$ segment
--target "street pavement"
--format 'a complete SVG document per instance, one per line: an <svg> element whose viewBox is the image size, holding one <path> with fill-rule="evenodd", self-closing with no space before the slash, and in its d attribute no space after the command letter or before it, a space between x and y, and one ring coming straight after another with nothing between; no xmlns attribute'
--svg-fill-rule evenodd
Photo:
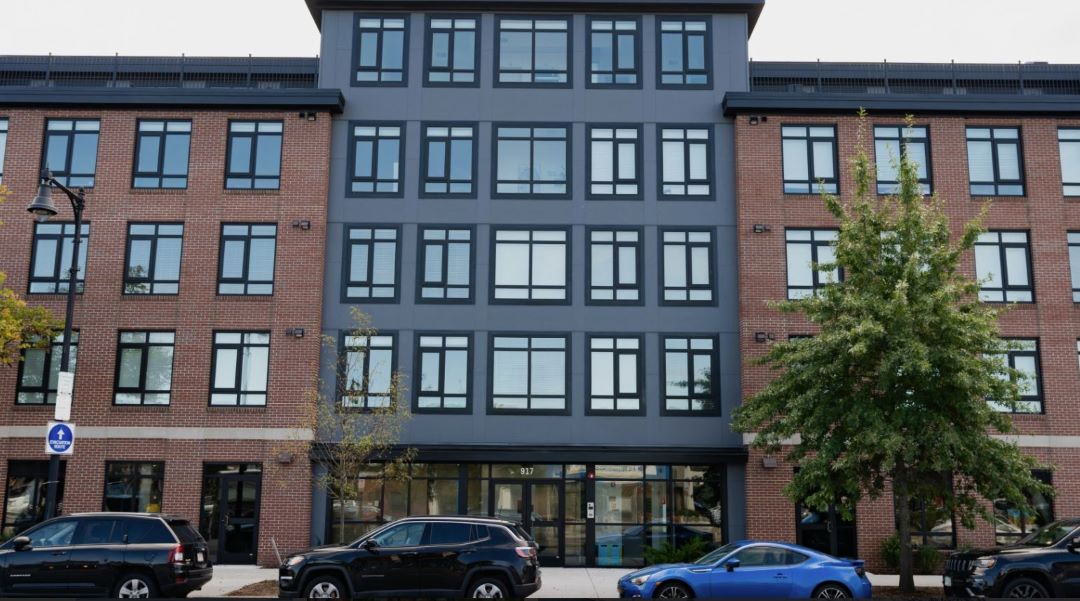
<svg viewBox="0 0 1080 601"><path fill-rule="evenodd" d="M542 573L543 587L532 598L607 598L616 597L616 585L619 578L631 570L625 569L599 568L543 568ZM241 566L227 565L214 567L214 579L200 591L192 593L190 597L220 597L249 584L276 578L277 570L252 566ZM898 586L898 575L869 574L872 584L876 586ZM941 588L941 576L915 576L916 587Z"/></svg>

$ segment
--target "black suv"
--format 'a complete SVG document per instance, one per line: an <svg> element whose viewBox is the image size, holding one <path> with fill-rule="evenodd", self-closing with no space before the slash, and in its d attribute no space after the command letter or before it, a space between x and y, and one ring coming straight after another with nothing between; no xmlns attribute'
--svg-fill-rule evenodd
<svg viewBox="0 0 1080 601"><path fill-rule="evenodd" d="M109 512L66 516L46 521L31 528L0 546L0 596L41 597L74 597L107 596L122 598L142 598L185 595L199 589L211 579L213 569L208 559L206 542L187 520L157 514Z"/></svg>
<svg viewBox="0 0 1080 601"><path fill-rule="evenodd" d="M1021 597L1044 598L1055 597L1080 598L1080 520L1069 520L1051 523L1020 540L1014 545L993 549L956 552L947 559L943 578L944 592L948 597Z"/></svg>
<svg viewBox="0 0 1080 601"><path fill-rule="evenodd" d="M382 596L417 597L483 597L492 598L525 597L540 589L541 581L536 544L518 524L502 519L465 517L413 517L392 522L347 545L319 548L287 558L279 571L279 597L328 598Z"/></svg>

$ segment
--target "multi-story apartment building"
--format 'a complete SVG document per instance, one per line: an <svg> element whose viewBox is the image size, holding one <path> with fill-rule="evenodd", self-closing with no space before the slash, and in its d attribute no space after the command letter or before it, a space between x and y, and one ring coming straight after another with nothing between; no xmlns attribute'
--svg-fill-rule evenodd
<svg viewBox="0 0 1080 601"><path fill-rule="evenodd" d="M322 287L331 116L343 104L338 90L317 90L315 59L241 59L4 57L0 59L0 165L9 200L0 207L0 266L10 286L32 303L63 317L74 228L70 205L55 191L59 215L39 224L25 211L45 168L69 187L86 190L82 249L73 322L75 379L72 421L76 426L75 454L63 460L61 499L63 512L111 510L165 511L199 524L216 562L278 562L275 549L294 550L308 545L307 515L310 509L308 457L280 453L280 441L299 435L296 418L317 371ZM60 340L48 348L26 350L19 366L0 369L0 476L6 483L1 529L4 538L41 519L48 479L42 436L54 412ZM289 489L299 483L305 494Z"/></svg>
<svg viewBox="0 0 1080 601"><path fill-rule="evenodd" d="M333 122L323 329L360 360L356 380L370 382L369 398L347 400L362 406L386 401L379 394L395 368L408 376L413 414L400 443L420 450L409 483L362 480L359 507L340 507L315 489L312 542L340 539L337 523L345 511L346 538L402 515L436 513L495 515L521 520L540 543L543 562L555 565L641 566L644 547L704 536L716 542L742 537L744 446L728 422L740 399L733 125L719 110L725 93L747 90L747 39L761 9L761 0L502 2L308 0L321 31L320 86L342 89L346 108ZM349 335L355 305L369 313L381 334L369 339ZM333 360L324 362L324 379L334 381Z"/></svg>
<svg viewBox="0 0 1080 601"><path fill-rule="evenodd" d="M1008 354L1008 365L1031 375L1022 388L1026 410L1013 416L1019 446L1053 468L1037 475L1054 486L1055 498L1032 497L1035 514L1023 515L1000 501L993 504L995 520L966 530L930 498L916 503L914 543L947 549L1008 543L1055 516L1074 517L1080 510L1080 405L1075 397L1080 384L1077 354L1080 347L1080 207L1080 67L1074 65L846 64L753 63L749 91L727 94L723 113L735 123L738 252L743 395L753 395L772 377L767 368L751 363L771 342L815 333L803 318L769 309L766 301L802 297L828 281L830 275L812 272L809 262L828 260L837 225L816 194L820 184L846 197L854 188L847 166L856 149L857 109L868 109L867 151L877 162L877 193L888 194L896 190L896 174L889 161L903 149L920 164L924 191L942 196L955 231L978 214L987 198L992 201L984 233L962 268L983 281L981 300L1015 305L1000 320L1001 336L1022 341L1021 348ZM834 512L815 512L795 505L781 493L794 468L780 456L767 458L751 450L746 470L747 534L752 537L794 540L838 554L865 557L880 570L882 541L895 531L891 495L858 504L854 521L844 521ZM915 115L915 125L905 132L904 115Z"/></svg>

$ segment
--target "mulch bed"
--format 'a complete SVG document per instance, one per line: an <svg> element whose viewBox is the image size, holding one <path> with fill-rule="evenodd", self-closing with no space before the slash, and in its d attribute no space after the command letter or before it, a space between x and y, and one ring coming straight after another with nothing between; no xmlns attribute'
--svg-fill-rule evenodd
<svg viewBox="0 0 1080 601"><path fill-rule="evenodd" d="M872 594L874 598L902 599L912 599L917 598L921 599L930 598L944 598L944 591L941 587L925 588L916 588L916 592L912 594L901 594L898 587L880 586L874 586L872 590Z"/></svg>
<svg viewBox="0 0 1080 601"><path fill-rule="evenodd" d="M276 580L267 580L248 585L228 593L228 597L278 597L278 586Z"/></svg>

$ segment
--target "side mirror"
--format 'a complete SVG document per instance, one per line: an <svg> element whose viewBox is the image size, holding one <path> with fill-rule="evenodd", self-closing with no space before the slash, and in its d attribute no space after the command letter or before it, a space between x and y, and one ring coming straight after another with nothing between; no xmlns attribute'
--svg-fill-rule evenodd
<svg viewBox="0 0 1080 601"><path fill-rule="evenodd" d="M371 551L375 549L379 546L377 542L373 539L368 539L364 541L363 545L362 545L365 550Z"/></svg>
<svg viewBox="0 0 1080 601"><path fill-rule="evenodd" d="M737 568L741 565L741 561L738 559L728 559L724 564L726 571L731 572L736 568Z"/></svg>
<svg viewBox="0 0 1080 601"><path fill-rule="evenodd" d="M16 551L20 551L29 550L31 547L31 539L26 536L18 536L13 541L13 549Z"/></svg>

